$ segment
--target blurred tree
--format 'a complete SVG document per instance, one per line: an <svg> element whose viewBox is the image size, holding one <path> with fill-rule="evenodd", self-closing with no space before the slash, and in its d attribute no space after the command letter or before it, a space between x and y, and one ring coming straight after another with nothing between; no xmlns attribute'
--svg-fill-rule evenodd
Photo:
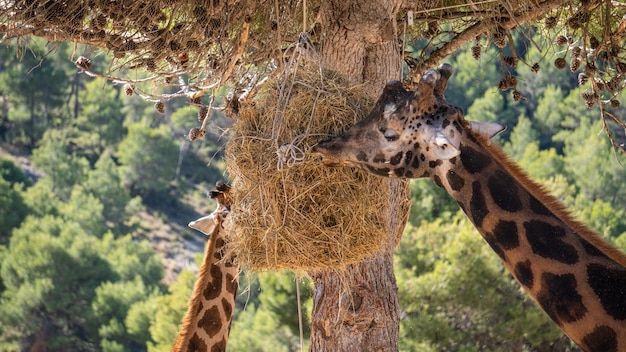
<svg viewBox="0 0 626 352"><path fill-rule="evenodd" d="M291 334L298 339L299 335L299 329L298 304L301 304L301 311L306 312L305 306L311 306L312 292L312 284L309 278L297 278L292 272L288 271L286 272L266 273L260 276L260 286L262 291L259 297L261 303L260 307L270 312L274 315L274 319L279 326L288 328ZM308 340L310 328L307 315L302 317L303 324L304 338ZM295 280L299 280L300 292L300 303L297 299L296 284Z"/></svg>
<svg viewBox="0 0 626 352"><path fill-rule="evenodd" d="M24 201L29 208L32 216L38 217L42 217L45 215L58 215L58 206L60 201L54 191L54 186L51 178L44 177L39 180L31 187L28 188L23 194Z"/></svg>
<svg viewBox="0 0 626 352"><path fill-rule="evenodd" d="M450 77L448 87L446 91L446 97L451 105L460 107L465 111L479 98L484 95L490 88L497 87L499 79L497 72L496 63L497 52L493 47L489 46L481 56L479 60L474 59L470 50L470 45L466 45L463 49L458 51L457 54L449 56L445 61L451 64L456 69L453 75Z"/></svg>
<svg viewBox="0 0 626 352"><path fill-rule="evenodd" d="M441 188L429 180L421 179L411 180L410 186L411 192L411 205L409 221L412 225L417 226L423 222L430 222L439 219L450 219L458 210L458 203Z"/></svg>
<svg viewBox="0 0 626 352"><path fill-rule="evenodd" d="M33 152L32 158L37 167L45 174L45 178L48 178L51 186L51 191L62 201L69 201L73 186L83 181L86 173L89 168L89 163L85 158L77 157L68 151L68 140L65 132L60 130L48 130L43 136L38 146Z"/></svg>
<svg viewBox="0 0 626 352"><path fill-rule="evenodd" d="M595 122L584 115L572 121L578 125L574 131L565 131L556 135L554 140L562 140L565 144L564 148L565 158L564 156L565 169L571 184L575 184L579 193L593 203L596 199L601 199L610 204L617 209L623 208L623 204L626 204L626 190L623 186L623 182L626 177L626 169L618 164L619 155L613 154L608 141L604 136L598 134L602 129L602 121L595 119Z"/></svg>
<svg viewBox="0 0 626 352"><path fill-rule="evenodd" d="M507 154L515 160L519 160L522 156L527 145L537 140L538 133L533 127L532 121L529 118L522 114L517 119L517 124L513 127L509 137L509 141L504 144L503 148Z"/></svg>
<svg viewBox="0 0 626 352"><path fill-rule="evenodd" d="M562 156L557 155L555 148L541 150L537 141L538 132L533 128L531 120L522 115L518 118L518 122L510 136L510 141L505 143L504 149L533 179L541 181L549 178L556 174L564 173Z"/></svg>
<svg viewBox="0 0 626 352"><path fill-rule="evenodd" d="M32 184L31 180L27 177L23 170L16 165L13 161L0 157L0 177L12 185L17 184L21 184L27 187L31 186Z"/></svg>
<svg viewBox="0 0 626 352"><path fill-rule="evenodd" d="M550 320L520 289L510 275L505 275L504 267L464 215L459 213L454 222L447 224L437 221L414 228L408 227L397 250L396 263L396 273L398 278L400 302L405 316L401 323L400 350L460 351L503 351L522 350L530 346L538 349L547 348L551 350L567 351L570 347L569 341L564 340L561 333Z"/></svg>
<svg viewBox="0 0 626 352"><path fill-rule="evenodd" d="M20 228L14 230L7 253L2 264L1 273L6 289L3 293L0 308L0 325L6 326L0 341L16 344L21 349L26 349L37 339L44 341L49 351L58 351L70 349L89 350L93 344L88 335L89 309L97 286L104 281L113 280L115 276L108 263L101 258L94 245L96 239L85 234L78 225L55 217L47 216L42 218L28 217Z"/></svg>
<svg viewBox="0 0 626 352"><path fill-rule="evenodd" d="M158 192L166 190L172 180L174 180L176 164L178 156L177 147L170 136L168 127L162 125L156 128L151 128L141 123L130 123L128 127L128 134L118 145L117 152L121 165L121 178L124 185L137 192L144 194L148 192Z"/></svg>
<svg viewBox="0 0 626 352"><path fill-rule="evenodd" d="M29 212L28 208L24 201L22 189L28 180L23 173L11 161L4 159L0 159L0 245L6 245L8 242L12 229L18 227Z"/></svg>
<svg viewBox="0 0 626 352"><path fill-rule="evenodd" d="M481 96L475 99L468 109L465 117L468 120L497 122L509 126L514 126L517 122L516 120L519 113L519 105L509 106L507 99L503 93L496 89L489 89ZM510 129L507 129L495 138L495 141L507 139Z"/></svg>
<svg viewBox="0 0 626 352"><path fill-rule="evenodd" d="M276 320L276 318L270 311L258 308L253 304L249 304L240 314L238 319L234 321L231 330L231 336L238 336L229 340L228 350L232 352L245 352L249 351L260 352L284 352L291 351L286 343L277 338L280 331L279 325Z"/></svg>
<svg viewBox="0 0 626 352"><path fill-rule="evenodd" d="M37 340L43 340L50 351L75 350L95 350L98 346L112 348L119 345L125 350L145 350L145 337L149 336L147 319L140 316L141 309L130 316L132 307L152 300L161 291L162 267L159 259L147 243L134 241L129 235L117 239L109 232L100 240L86 233L80 224L57 217L45 216L41 218L28 217L20 228L14 230L8 250L4 255L0 273L5 287L0 308L0 326L7 327L1 330L0 341L25 350ZM131 322L132 329L127 327L127 321ZM151 311L143 309L144 314Z"/></svg>
<svg viewBox="0 0 626 352"><path fill-rule="evenodd" d="M120 99L120 88L97 80L93 80L85 84L85 88L80 90L79 96L80 102L80 112L70 125L76 130L71 134L70 141L75 144L78 151L78 155L82 155L88 158L93 164L104 151L106 148L113 147L118 144L125 134L125 129L123 125L125 116L121 111L124 102Z"/></svg>
<svg viewBox="0 0 626 352"><path fill-rule="evenodd" d="M193 290L193 286L196 280L196 276L191 270L183 270L174 283L168 289L168 294L160 296L156 298L156 312L150 328L151 337L154 342L148 342L148 352L168 352L176 338L190 298ZM233 345L229 345L231 349Z"/></svg>
<svg viewBox="0 0 626 352"><path fill-rule="evenodd" d="M105 233L105 225L103 217L103 206L97 198L85 191L83 186L76 184L73 188L68 202L59 202L58 208L59 214L67 221L76 222L85 233L93 236L100 237Z"/></svg>
<svg viewBox="0 0 626 352"><path fill-rule="evenodd" d="M156 254L150 244L146 240L138 241L128 234L117 238L112 232L107 232L100 241L95 242L95 248L109 264L116 274L119 280L126 281L130 281L134 280L138 277L142 278L145 285L151 288L156 286L160 287L160 283L163 278L163 264L162 266L160 255Z"/></svg>
<svg viewBox="0 0 626 352"><path fill-rule="evenodd" d="M141 300L131 305L127 312L124 323L126 327L126 331L129 337L136 345L141 345L147 350L147 344L154 342L151 337L150 329L151 323L155 316L158 308L157 305L157 299L161 295L156 291L146 297L145 292Z"/></svg>
<svg viewBox="0 0 626 352"><path fill-rule="evenodd" d="M121 234L129 230L129 221L141 208L141 197L132 198L127 190L123 187L119 169L108 151L104 151L100 156L93 169L87 172L86 180L83 184L85 192L89 193L96 197L103 206L102 214L104 223L108 229L111 229L114 233Z"/></svg>
<svg viewBox="0 0 626 352"><path fill-rule="evenodd" d="M542 148L546 148L554 143L552 136L557 133L560 129L561 124L563 120L562 111L559 110L559 104L563 101L564 97L561 87L552 84L548 84L544 91L542 96L538 100L537 107L533 114L533 119L538 127L537 130L539 133L539 142Z"/></svg>
<svg viewBox="0 0 626 352"><path fill-rule="evenodd" d="M28 41L28 50L9 48L16 54L4 56L6 60L0 72L0 92L11 106L7 111L7 122L13 124L7 133L8 139L11 143L22 145L32 149L46 130L54 126L59 126L64 119L63 106L67 98L69 78L68 68L70 63L61 58L69 55L50 56L48 60L41 60L50 49L45 46L46 40L32 39Z"/></svg>
<svg viewBox="0 0 626 352"><path fill-rule="evenodd" d="M568 69L563 70L557 69L553 63L562 53L558 52L562 49L548 44L554 39L540 32L536 32L532 37L533 42L538 44L542 49L540 50L536 45L529 43L528 49L524 58L524 63L519 63L517 71L520 77L524 77L518 83L517 89L528 98L524 102L530 112L537 109L537 105L544 94L548 87L560 88L564 95L578 85L576 75L572 74ZM532 67L537 62L539 69L536 73Z"/></svg>
<svg viewBox="0 0 626 352"><path fill-rule="evenodd" d="M131 334L126 324L132 307L137 304L140 304L151 298L150 294L146 294L151 291L144 283L141 277L137 276L132 280L112 282L105 282L96 288L94 300L91 305L93 312L93 323L103 341L114 342L128 350L145 350L146 344L149 340L149 324L135 325L135 329L140 328Z"/></svg>

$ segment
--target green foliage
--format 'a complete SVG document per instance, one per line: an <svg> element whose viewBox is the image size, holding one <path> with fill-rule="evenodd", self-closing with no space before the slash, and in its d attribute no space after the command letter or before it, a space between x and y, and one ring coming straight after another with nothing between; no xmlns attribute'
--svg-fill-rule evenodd
<svg viewBox="0 0 626 352"><path fill-rule="evenodd" d="M114 240L112 233L105 235L103 239L87 234L79 223L52 216L46 216L41 218L28 217L19 229L14 230L7 253L3 257L1 272L2 281L7 288L3 291L0 312L0 325L5 327L0 336L0 341L8 343L22 343L31 339L44 326L52 337L46 342L51 350L64 350L70 347L84 346L78 349L92 349L95 345L113 346L117 343L128 348L145 346L145 337L149 336L148 325L139 313L150 311L140 305L147 306L160 289L159 283L162 278L162 266L147 243L134 242L129 236ZM131 322L132 330L126 327L127 320ZM130 310L138 304L132 315Z"/></svg>
<svg viewBox="0 0 626 352"><path fill-rule="evenodd" d="M51 332L50 346L57 346L57 350L69 346L79 346L87 342L80 338L88 328L90 313L89 304L99 283L114 279L114 273L94 248L95 238L84 234L77 224L64 222L61 218L49 217L38 218L28 217L19 229L14 229L8 252L2 263L1 275L6 288L2 295L2 304L0 310L0 323L7 327L0 340L20 340L36 334L40 328L45 327ZM62 339L63 335L69 338Z"/></svg>
<svg viewBox="0 0 626 352"><path fill-rule="evenodd" d="M75 144L80 150L80 154L85 156L89 159L95 161L103 152L107 147L116 145L123 137L125 133L123 124L124 120L124 116L121 112L123 102L120 98L120 88L104 82L100 80L91 80L85 84L85 88L79 92L80 112L75 120L73 120L71 126L76 130L72 134L71 142Z"/></svg>
<svg viewBox="0 0 626 352"><path fill-rule="evenodd" d="M473 58L469 49L470 45L467 45L457 54L450 56L447 60L456 70L449 80L446 97L450 104L462 108L465 112L475 100L484 95L486 91L497 86L499 80L495 62L493 58L497 55L496 50L491 47L482 55L482 59L476 60Z"/></svg>
<svg viewBox="0 0 626 352"><path fill-rule="evenodd" d="M270 311L256 308L254 304L250 304L245 309L239 316L239 317L233 324L231 330L231 337L229 340L229 351L234 352L245 352L249 351L258 352L286 352L290 350L285 342L278 339L282 331Z"/></svg>
<svg viewBox="0 0 626 352"><path fill-rule="evenodd" d="M18 226L28 214L29 210L22 197L21 187L17 184L12 186L10 182L1 177L0 178L0 245L7 243L12 229Z"/></svg>
<svg viewBox="0 0 626 352"><path fill-rule="evenodd" d="M55 193L55 188L52 179L47 177L44 177L37 182L31 187L26 190L23 195L24 201L30 210L32 215L38 217L46 215L58 215L57 207L61 201L60 201Z"/></svg>
<svg viewBox="0 0 626 352"><path fill-rule="evenodd" d="M171 346L177 337L181 322L187 310L187 305L191 296L196 277L192 271L184 270L178 277L175 282L168 289L168 294L156 298L156 305L157 307L153 322L150 328L151 337L154 342L148 343L148 352L168 352Z"/></svg>
<svg viewBox="0 0 626 352"><path fill-rule="evenodd" d="M154 251L147 241L138 241L133 239L131 235L127 235L116 238L110 231L104 235L101 241L96 242L96 247L99 252L103 253L104 258L114 269L120 280L124 280L129 281L141 277L145 284L154 286L162 280L163 276L163 269L160 256L154 253Z"/></svg>
<svg viewBox="0 0 626 352"><path fill-rule="evenodd" d="M416 226L424 221L429 222L439 219L449 219L458 209L458 205L453 198L448 195L445 190L439 187L430 180L422 179L411 180L410 186L411 192L411 205L409 221L412 225Z"/></svg>
<svg viewBox="0 0 626 352"><path fill-rule="evenodd" d="M0 158L0 245L7 244L12 229L18 226L28 214L29 210L23 198L22 188L30 185L30 180L25 176L24 172L8 159Z"/></svg>
<svg viewBox="0 0 626 352"><path fill-rule="evenodd" d="M144 291L144 296L142 296L142 300L132 304L128 310L124 323L129 337L138 345L140 345L152 341L150 331L150 327L157 311L157 298L161 296L156 292L146 298Z"/></svg>
<svg viewBox="0 0 626 352"><path fill-rule="evenodd" d="M493 88L486 91L482 97L476 98L467 111L466 119L472 121L484 121L497 122L505 125L510 126L516 123L517 114L514 108L509 106L505 96L497 89ZM508 131L504 131L498 138L508 135Z"/></svg>
<svg viewBox="0 0 626 352"><path fill-rule="evenodd" d="M545 89L543 94L538 101L537 109L534 112L534 119L540 127L537 131L541 131L541 143L544 145L551 143L551 137L558 131L563 119L562 113L559 109L560 102L563 102L564 96L561 87L556 87L552 84L549 84Z"/></svg>
<svg viewBox="0 0 626 352"><path fill-rule="evenodd" d="M555 139L564 141L564 156L565 170L572 183L577 185L577 191L591 201L601 198L617 208L626 203L626 190L623 186L623 181L626 177L626 169L619 165L607 139L603 134L599 134L602 130L602 122L596 120L595 122L583 116L577 122L578 126L573 132L556 134Z"/></svg>
<svg viewBox="0 0 626 352"><path fill-rule="evenodd" d="M105 230L105 225L103 219L103 206L97 198L86 192L81 185L75 185L72 189L70 197L67 203L60 202L58 206L59 215L68 221L72 221L79 225L86 233L99 237L102 236Z"/></svg>
<svg viewBox="0 0 626 352"><path fill-rule="evenodd" d="M12 185L17 184L21 184L26 187L31 186L31 181L26 175L23 170L16 166L14 162L10 160L0 157L0 177Z"/></svg>
<svg viewBox="0 0 626 352"><path fill-rule="evenodd" d="M6 96L9 105L16 108L7 109L6 120L14 124L8 134L8 139L13 143L33 147L47 129L53 126L58 126L63 119L64 113L63 105L65 101L69 86L69 68L71 64L60 55L50 55L47 60L41 60L49 49L44 46L45 41L34 39L29 41L29 50L22 51L22 55L6 55L0 74L0 94L4 95L9 92ZM67 52L68 45L59 48L59 52Z"/></svg>
<svg viewBox="0 0 626 352"><path fill-rule="evenodd" d="M296 289L296 280L299 280L300 294L300 298L303 305L306 301L310 303L312 295L312 284L309 278L298 279L292 272L279 272L277 273L267 273L260 276L260 282L262 291L259 297L261 303L261 307L270 311L274 317L279 326L283 326L288 328L293 336L299 336L298 303ZM303 317L303 329L305 332L305 338L308 338L310 327L307 317ZM306 312L303 306L301 312Z"/></svg>
<svg viewBox="0 0 626 352"><path fill-rule="evenodd" d="M124 185L140 192L144 193L153 191L158 192L166 190L174 178L178 152L178 148L170 136L168 127L162 125L156 128L151 128L141 123L133 123L128 125L128 134L119 144L117 152L121 165L121 175Z"/></svg>
<svg viewBox="0 0 626 352"><path fill-rule="evenodd" d="M108 343L115 343L122 347L140 349L150 339L149 326L149 320L144 316L145 312L149 314L155 312L154 299L156 292L151 295L147 294L150 290L146 286L141 277L137 276L133 280L113 282L105 282L96 288L96 294L92 304L94 326L98 327L98 335ZM127 325L131 323L132 329Z"/></svg>
<svg viewBox="0 0 626 352"><path fill-rule="evenodd" d="M141 208L141 198L137 197L131 198L130 194L124 189L120 175L119 169L111 157L110 153L104 152L100 157L96 163L94 168L87 173L87 178L83 185L85 190L96 198L103 205L102 215L105 226L117 233L121 233L129 229L128 224L130 220Z"/></svg>
<svg viewBox="0 0 626 352"><path fill-rule="evenodd" d="M406 316L401 323L400 350L511 351L524 344L558 346L561 333L548 318L527 296L520 292L519 285L508 275L504 275L504 269L498 258L475 231L464 215L451 223L443 224L438 221L413 229L409 227L405 233L396 255L396 272L398 280L400 302Z"/></svg>
<svg viewBox="0 0 626 352"><path fill-rule="evenodd" d="M33 152L33 160L35 164L50 180L53 186L52 191L61 201L68 201L70 197L73 186L83 181L85 174L89 167L89 163L85 158L77 157L71 153L68 147L68 140L65 132L57 130L48 130L43 136L38 146Z"/></svg>
<svg viewBox="0 0 626 352"><path fill-rule="evenodd" d="M510 134L510 140L505 144L503 149L507 152L508 155L514 159L519 160L522 156L527 145L536 141L538 135L537 131L533 128L532 121L524 115L520 115L517 119L517 123Z"/></svg>
<svg viewBox="0 0 626 352"><path fill-rule="evenodd" d="M542 44L547 38L537 35L533 35L532 39L547 50L540 51L531 43L527 43L528 49L524 59L527 64L522 64L518 65L518 72L519 76L525 79L519 80L517 88L529 99L525 102L531 111L533 111L537 108L537 104L546 90L559 87L564 94L577 86L577 77L568 70L558 70L553 63L555 59L563 55L562 53L558 53L555 51L561 48ZM542 62L539 72L535 73L531 70L532 64Z"/></svg>

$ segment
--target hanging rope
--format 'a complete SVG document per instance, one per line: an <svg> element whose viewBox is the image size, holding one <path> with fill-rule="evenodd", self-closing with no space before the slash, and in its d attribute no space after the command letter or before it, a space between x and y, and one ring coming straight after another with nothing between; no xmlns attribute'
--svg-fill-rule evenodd
<svg viewBox="0 0 626 352"><path fill-rule="evenodd" d="M305 155L304 151L295 145L291 143L287 143L280 146L276 152L278 156L277 167L279 171L283 171L285 163L289 167L293 167L296 163L304 161Z"/></svg>

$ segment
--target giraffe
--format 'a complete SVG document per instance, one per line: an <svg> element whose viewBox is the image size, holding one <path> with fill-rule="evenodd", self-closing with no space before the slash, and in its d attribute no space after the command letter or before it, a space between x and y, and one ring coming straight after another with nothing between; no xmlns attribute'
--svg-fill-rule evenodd
<svg viewBox="0 0 626 352"><path fill-rule="evenodd" d="M312 148L312 154L321 155L324 165L358 167L380 176L406 178L429 177L455 199L485 240L524 289L573 342L586 351L626 351L626 255L614 248L573 217L559 201L531 179L496 146L490 143L491 138L505 129L502 124L487 122L471 122L464 119L461 109L449 105L443 95L453 67L446 64L423 74L415 91L406 91L400 82L392 82L387 85L369 116L340 135L322 141Z"/></svg>
<svg viewBox="0 0 626 352"><path fill-rule="evenodd" d="M171 349L172 352L215 352L226 351L227 342L235 304L235 298L238 285L239 268L231 258L224 258L223 248L225 244L225 233L224 220L228 214L232 200L229 194L230 187L219 181L215 191L210 192L209 197L217 199L217 208L213 213L190 223L188 226L210 236L205 252L203 263L199 271L187 312L182 322L180 331L176 341Z"/></svg>

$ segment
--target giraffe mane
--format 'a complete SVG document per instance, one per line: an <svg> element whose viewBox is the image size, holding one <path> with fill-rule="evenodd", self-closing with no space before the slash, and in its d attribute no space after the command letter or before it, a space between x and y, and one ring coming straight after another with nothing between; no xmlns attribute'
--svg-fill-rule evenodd
<svg viewBox="0 0 626 352"><path fill-rule="evenodd" d="M571 227L578 234L606 255L617 262L622 266L626 266L626 254L613 246L609 243L597 233L589 228L575 217L570 210L568 210L564 204L553 195L542 185L530 178L526 172L518 165L498 146L492 143L484 136L471 132L471 127L467 129L472 135L505 169L508 173L522 185L543 204L567 225ZM469 122L464 120L466 127L468 127Z"/></svg>

